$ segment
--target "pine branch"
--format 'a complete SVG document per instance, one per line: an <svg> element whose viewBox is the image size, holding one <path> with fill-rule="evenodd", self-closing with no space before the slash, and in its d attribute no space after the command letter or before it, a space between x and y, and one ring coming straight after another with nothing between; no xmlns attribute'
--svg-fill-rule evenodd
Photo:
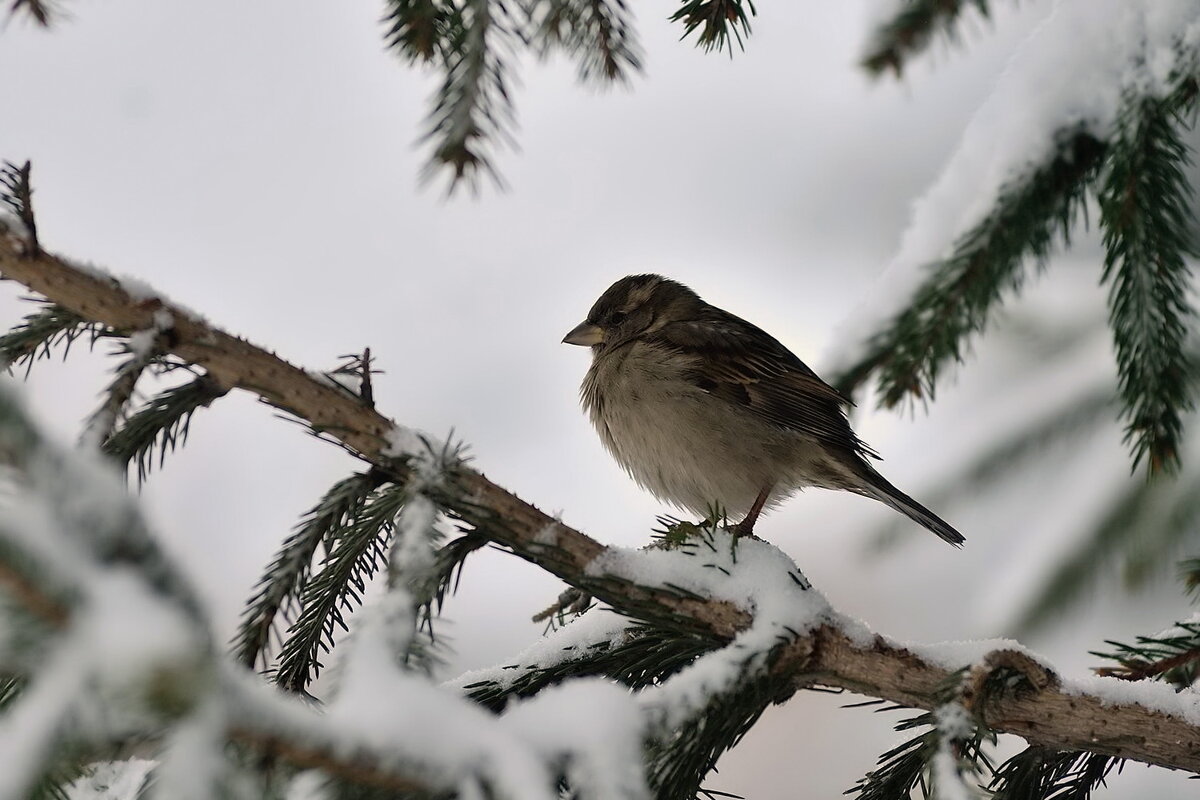
<svg viewBox="0 0 1200 800"><path fill-rule="evenodd" d="M901 720L895 727L896 732L924 729L914 736L879 756L877 765L844 794L858 796L859 800L908 800L918 788L924 798L954 796L954 792L939 785L939 780L951 780L962 784L964 771L974 776L992 771L992 763L984 750L984 744L995 744L995 734L972 715L992 699L1026 683L1026 677L1005 664L1014 664L1025 656L993 653L973 668L951 673L937 691L937 705L931 711ZM909 710L902 706L883 706L875 711ZM952 764L939 764L942 757L948 758ZM878 700L857 705L880 705Z"/></svg>
<svg viewBox="0 0 1200 800"><path fill-rule="evenodd" d="M443 43L450 33L457 11L453 3L446 0L385 0L386 11L383 20L387 28L385 38L386 46L412 63L428 63L444 57Z"/></svg>
<svg viewBox="0 0 1200 800"><path fill-rule="evenodd" d="M1198 254L1190 229L1192 223L1191 190L1184 168L1190 163L1189 149L1181 136L1178 99L1129 101L1119 117L1116 134L1109 143L1108 165L1098 193L1106 252L1103 281L1109 283L1109 317L1114 336L1123 419L1127 420L1125 440L1131 445L1134 468L1146 456L1150 473L1177 469L1184 414L1193 408L1194 394L1187 379L1200 367L1186 353L1187 325L1196 315L1189 301L1192 271L1187 259Z"/></svg>
<svg viewBox="0 0 1200 800"><path fill-rule="evenodd" d="M909 60L926 50L933 40L940 34L952 40L956 38L955 25L968 6L976 7L982 16L987 17L990 11L988 0L908 0L893 17L880 24L871 35L867 50L861 61L861 66L870 74L877 77L886 70L891 70L898 78Z"/></svg>
<svg viewBox="0 0 1200 800"><path fill-rule="evenodd" d="M737 682L734 691L719 693L710 698L703 712L695 715L677 729L657 732L648 745L649 760L647 776L658 800L697 797L702 782L715 766L720 756L738 742L753 726L767 707L792 693L790 681L769 674L755 677L750 675Z"/></svg>
<svg viewBox="0 0 1200 800"><path fill-rule="evenodd" d="M1096 674L1132 681L1151 679L1166 681L1181 690L1191 686L1200 674L1200 621L1176 622L1172 629L1155 636L1138 636L1135 644L1131 645L1109 640L1104 642L1114 648L1113 652L1092 652L1096 656L1118 662L1119 666L1098 668Z"/></svg>
<svg viewBox="0 0 1200 800"><path fill-rule="evenodd" d="M386 485L372 491L354 510L355 515L347 519L349 525L329 530L336 538L325 542L327 552L319 570L304 583L298 599L299 612L283 643L274 674L275 683L288 690L300 693L318 676L322 666L319 655L331 649L338 631L349 631L344 617L361 604L369 580L386 561L388 546L395 529L394 522L404 505L407 495L404 486Z"/></svg>
<svg viewBox="0 0 1200 800"><path fill-rule="evenodd" d="M119 498L103 513L75 519L80 487L96 482L85 476L90 466L80 466L47 442L7 391L0 391L0 462L35 483L41 483L40 491L52 514L68 518L64 527L89 557L100 565L133 569L142 574L153 588L196 617L200 615L200 605L188 582L154 540L135 506L127 498ZM53 599L44 604L30 597L27 602L23 589L29 588L29 583L14 579L9 584L17 589L17 600L26 601L28 607L53 622L57 614L53 609L59 603ZM10 556L5 563L20 573L20 559ZM43 605L43 611L37 612L36 605Z"/></svg>
<svg viewBox="0 0 1200 800"><path fill-rule="evenodd" d="M36 23L42 27L49 27L60 14L57 3L50 0L11 0L9 7L9 14L14 17L23 14L29 17Z"/></svg>
<svg viewBox="0 0 1200 800"><path fill-rule="evenodd" d="M433 615L441 613L447 596L456 592L468 556L487 545L489 539L474 533L467 533L448 542L438 550L436 564L432 578L434 587L428 602L424 607L422 625L431 627Z"/></svg>
<svg viewBox="0 0 1200 800"><path fill-rule="evenodd" d="M434 150L431 162L424 173L429 178L440 166L450 169L450 191L463 182L476 189L481 172L500 182L489 151L498 144L510 143L514 118L508 63L518 37L515 22L509 15L505 3L488 0L463 0L449 17L448 31L443 40L443 82L436 95L423 138L433 142Z"/></svg>
<svg viewBox="0 0 1200 800"><path fill-rule="evenodd" d="M6 205L13 211L23 227L22 237L26 255L35 256L40 253L40 246L32 203L32 190L30 180L31 164L28 160L21 166L5 161L0 171L0 205ZM23 8L37 19L39 9L44 10L46 6L35 0L14 0L10 13L16 13ZM8 233L0 227L0 235Z"/></svg>
<svg viewBox="0 0 1200 800"><path fill-rule="evenodd" d="M81 336L90 333L94 343L104 329L92 323L87 323L79 316L57 305L46 305L40 311L27 315L22 322L0 338L0 363L10 368L15 365L25 365L27 375L38 358L49 358L53 349L59 345L64 345L64 358L68 354L71 344Z"/></svg>
<svg viewBox="0 0 1200 800"><path fill-rule="evenodd" d="M394 754L366 748L356 753L345 742L328 737L313 741L306 737L291 736L257 726L247 720L229 730L229 739L267 758L279 760L299 769L315 769L352 785L356 790L351 796L358 798L374 797L367 792L374 789L386 790L386 798L432 796L429 785L415 774L411 774L397 764Z"/></svg>
<svg viewBox="0 0 1200 800"><path fill-rule="evenodd" d="M529 5L531 41L540 47L542 56L554 49L561 49L578 61L580 79L587 82L612 82L628 80L629 73L641 69L641 51L626 0L537 0Z"/></svg>
<svg viewBox="0 0 1200 800"><path fill-rule="evenodd" d="M483 174L501 183L491 154L497 146L511 145L515 119L511 71L519 49L527 46L543 54L553 49L562 49L578 62L580 77L586 80L608 82L623 80L641 65L640 49L626 0L530 0L514 4L505 0L387 0L384 21L386 46L410 63L433 63L443 75L424 129L423 139L432 142L433 154L423 173L426 179L441 171L448 172L450 192L464 184L475 190Z"/></svg>
<svg viewBox="0 0 1200 800"><path fill-rule="evenodd" d="M189 432L192 415L226 394L227 390L207 375L202 375L190 381L163 391L132 416L112 435L103 443L102 450L124 466L136 460L139 483L144 482L154 465L156 449L160 468L164 462L167 454L185 443Z"/></svg>
<svg viewBox="0 0 1200 800"><path fill-rule="evenodd" d="M879 756L876 767L857 781L845 794L856 795L861 800L896 800L909 798L914 790L923 785L926 768L937 748L936 729L931 728L918 734ZM919 725L930 725L932 718L929 714L922 714L903 721L895 727L898 731ZM923 796L929 797L928 787L924 787Z"/></svg>
<svg viewBox="0 0 1200 800"><path fill-rule="evenodd" d="M957 242L950 257L928 266L929 275L907 308L869 341L865 356L834 379L834 385L848 397L873 374L877 374L881 405L893 407L908 396L932 398L936 384L947 364L961 362L971 336L982 331L1005 292L1017 292L1024 283L1026 258L1042 264L1057 239L1068 239L1072 222L1084 203L1085 191L1105 155L1105 145L1086 133L1063 132L1055 156L1024 178L1005 187L990 214Z"/></svg>
<svg viewBox="0 0 1200 800"><path fill-rule="evenodd" d="M735 41L740 50L744 50L745 39L752 33L749 18L756 15L756 9L752 0L684 0L683 5L669 18L673 22L678 22L684 25L683 39L698 30L697 43L705 52L725 50L732 56Z"/></svg>
<svg viewBox="0 0 1200 800"><path fill-rule="evenodd" d="M363 786L443 795L466 786L478 788L478 796L550 798L552 785L532 786L519 779L540 778L541 760L557 761L558 751L542 756L542 743L534 735L505 738L513 731L461 700L436 691L431 681L373 684L394 699L416 696L485 728L484 734L458 728L480 758L446 760L434 747L413 739L403 723L391 729L372 724L365 733L352 717L321 714L299 699L286 697L242 672L225 669L211 644L211 631L185 589L173 590L162 582L163 568L150 557L113 558L112 542L146 553L138 512L108 469L84 452L67 457L36 430L8 391L0 392L0 457L29 483L21 503L47 513L6 516L14 530L0 530L0 541L54 555L50 568L70 577L81 601L69 611L70 623L39 638L51 655L38 661L24 688L11 681L0 685L0 742L11 757L0 781L6 797L50 797L94 752L120 738L157 746L161 762L155 791L169 797L190 790L221 797L236 786L236 795L276 796L278 785L264 761L277 758ZM250 750L245 761L256 765L253 773L235 763L226 745L231 741ZM104 498L103 513L92 503L64 501L63 488L90 499ZM519 768L507 773L505 759L516 761ZM13 564L1 548L0 563ZM139 625L130 627L131 611Z"/></svg>
<svg viewBox="0 0 1200 800"><path fill-rule="evenodd" d="M105 397L100 406L89 418L80 439L81 446L88 448L100 446L112 436L133 397L138 382L145 371L155 359L155 354L150 353L143 355L133 355L117 368L115 377L105 391Z"/></svg>
<svg viewBox="0 0 1200 800"><path fill-rule="evenodd" d="M281 616L285 623L291 623L301 606L301 600L311 575L312 563L319 547L325 545L327 552L331 550L334 532L343 529L359 516L369 494L379 487L383 479L376 471L357 474L338 482L326 492L318 504L308 511L297 528L284 542L279 552L256 586L256 593L248 602L242 614L242 622L232 644L234 659L252 669L261 660L266 667L272 640L280 638L277 617Z"/></svg>
<svg viewBox="0 0 1200 800"><path fill-rule="evenodd" d="M618 642L607 639L570 648L570 653L554 663L530 665L514 664L503 668L512 673L503 680L481 680L461 687L469 698L499 714L512 699L533 696L545 688L569 679L594 676L604 676L620 682L636 690L662 682L720 644L720 639L632 623Z"/></svg>
<svg viewBox="0 0 1200 800"><path fill-rule="evenodd" d="M1200 559L1193 558L1181 562L1179 566L1180 572L1180 576L1184 583L1186 590L1195 598L1200 591Z"/></svg>
<svg viewBox="0 0 1200 800"><path fill-rule="evenodd" d="M0 590L24 612L41 623L53 629L62 629L67 623L73 598L61 587L51 587L46 577L47 572L44 565L27 553L7 543L4 536L6 526L0 524ZM4 684L0 684L0 709L9 693Z"/></svg>
<svg viewBox="0 0 1200 800"><path fill-rule="evenodd" d="M1115 765L1119 768L1121 761L1107 756L1077 751L1058 751L1043 747L1030 747L1006 761L997 771L988 788L993 793L992 800L1089 800L1092 791L1105 783L1106 777Z"/></svg>
<svg viewBox="0 0 1200 800"><path fill-rule="evenodd" d="M752 622L748 613L727 603L664 586L646 586L590 572L588 566L606 551L598 542L550 517L465 466L455 471L432 498L461 524L619 610L641 619L727 640ZM358 400L269 353L164 303L176 322L170 348L178 357L202 367L222 386L242 388L335 437L397 481L404 482L412 468L392 456L395 425ZM982 716L986 725L1056 749L1078 749L1200 772L1200 733L1180 715L1153 711L1134 703L1114 703L1097 696L1047 686L1036 691L1006 695L989 703ZM910 706L928 708L935 704L935 691L948 674L947 669L879 636L870 642L848 636L831 623L826 622L781 647L772 670L790 675L796 688L817 685L840 687ZM10 241L0 238L0 273L89 319L119 330L145 330L152 322L154 304L132 298L114 280L78 269L51 255L25 258Z"/></svg>

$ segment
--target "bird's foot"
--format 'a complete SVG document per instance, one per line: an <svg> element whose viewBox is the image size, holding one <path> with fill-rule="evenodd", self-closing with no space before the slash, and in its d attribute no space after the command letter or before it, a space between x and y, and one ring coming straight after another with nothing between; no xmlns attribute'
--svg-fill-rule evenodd
<svg viewBox="0 0 1200 800"><path fill-rule="evenodd" d="M737 539L747 538L759 541L764 541L753 533L753 529L755 520L749 519L745 520L727 528L733 535Z"/></svg>
<svg viewBox="0 0 1200 800"><path fill-rule="evenodd" d="M748 536L753 537L753 529L755 520L748 517L740 522L727 528L735 537L740 538Z"/></svg>

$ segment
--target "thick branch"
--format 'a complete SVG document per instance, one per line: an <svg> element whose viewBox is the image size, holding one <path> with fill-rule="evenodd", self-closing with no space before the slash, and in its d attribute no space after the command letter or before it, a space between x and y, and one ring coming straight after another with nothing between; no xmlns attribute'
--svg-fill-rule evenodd
<svg viewBox="0 0 1200 800"><path fill-rule="evenodd" d="M1150 710L1138 704L1107 703L1098 696L1065 690L1053 674L1035 676L1026 689L987 696L976 710L991 729L1021 736L1031 743L1059 750L1083 750L1194 772L1200 771L1200 731L1181 717ZM835 627L824 626L787 646L774 669L794 674L799 686L816 685L836 687L910 706L929 709L936 705L937 691L950 678L950 671L878 636L869 647L860 646Z"/></svg>
<svg viewBox="0 0 1200 800"><path fill-rule="evenodd" d="M158 300L137 300L109 277L83 270L47 254L24 258L11 242L0 236L0 273L90 320L127 332L152 328L155 309L166 308L176 320L166 344L177 356L202 366L225 387L245 389L323 430L369 461L403 479L405 468L385 456L386 437L394 424L360 401L273 355ZM606 550L600 543L550 517L473 471L462 469L451 486L435 490L438 502L485 536L614 607L647 618L685 625L727 639L750 624L750 616L728 603L661 588L646 587L586 573L588 565ZM1082 749L1200 773L1200 731L1183 719L1134 704L1106 704L1097 696L1064 692L1055 681L1035 681L1030 689L989 697L979 711L994 730L1019 734L1034 743L1060 749ZM915 707L930 708L937 704L937 689L950 677L951 671L879 637L865 646L828 624L794 640L781 651L773 669L793 676L797 688L815 685L835 686Z"/></svg>
<svg viewBox="0 0 1200 800"><path fill-rule="evenodd" d="M301 769L318 769L358 785L385 789L391 792L410 793L428 792L429 787L410 777L404 770L385 764L367 754L349 755L329 746L302 742L291 738L236 726L228 731L229 739L252 748L255 752L277 758Z"/></svg>

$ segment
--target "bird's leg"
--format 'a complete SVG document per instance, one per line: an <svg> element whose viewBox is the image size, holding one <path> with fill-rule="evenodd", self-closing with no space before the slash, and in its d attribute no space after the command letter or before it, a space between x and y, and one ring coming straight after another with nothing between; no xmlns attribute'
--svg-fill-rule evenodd
<svg viewBox="0 0 1200 800"><path fill-rule="evenodd" d="M752 535L754 525L763 508L773 486L767 486L759 493L747 514L745 518L734 526L732 530L735 536L739 537Z"/></svg>

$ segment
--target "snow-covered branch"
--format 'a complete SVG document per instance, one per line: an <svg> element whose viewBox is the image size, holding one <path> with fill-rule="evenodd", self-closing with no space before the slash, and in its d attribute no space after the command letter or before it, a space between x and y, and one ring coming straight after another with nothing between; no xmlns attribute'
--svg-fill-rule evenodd
<svg viewBox="0 0 1200 800"><path fill-rule="evenodd" d="M819 685L842 688L914 707L935 708L940 686L963 680L979 691L963 693L986 725L1053 748L1087 750L1200 773L1200 697L1161 685L1096 677L1067 681L1013 643L977 643L961 646L918 647L896 644L829 610L777 550L761 542L740 542L737 564L765 563L788 592L754 592L734 568L679 571L676 564L643 569L650 559L680 558L680 553L622 551L607 547L547 515L468 468L458 464L439 484L426 486L423 492L461 523L633 618L706 636L719 658L699 673L683 671L645 699L659 709L665 724L677 723L696 711L693 679L708 693L714 680L738 680L748 674L770 677L772 687L787 686L783 694L758 699L775 702L795 690ZM141 289L132 291L114 278L45 253L27 254L13 237L0 237L0 272L84 318L126 333L151 329L156 311L169 311L175 323L164 344L176 356L205 368L222 387L246 390L304 420L398 480L407 480L420 465L401 456L406 432L349 393ZM708 577L700 583L690 582L698 571ZM714 558L724 545L712 547Z"/></svg>

